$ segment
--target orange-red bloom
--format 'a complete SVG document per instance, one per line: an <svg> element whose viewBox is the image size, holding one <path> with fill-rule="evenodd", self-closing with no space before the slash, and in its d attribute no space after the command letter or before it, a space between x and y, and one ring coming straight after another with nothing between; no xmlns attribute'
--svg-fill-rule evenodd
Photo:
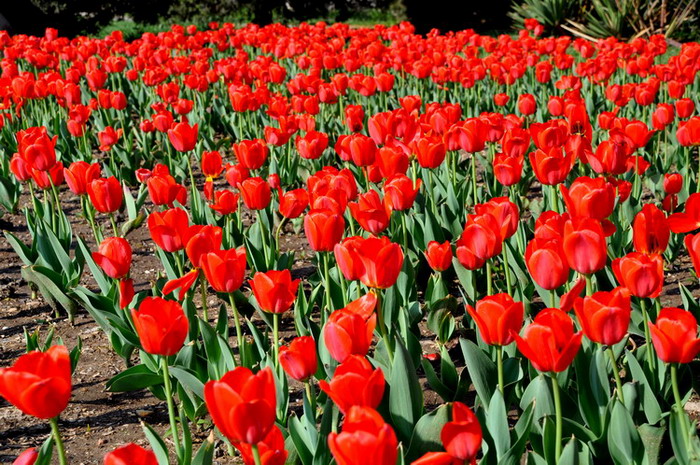
<svg viewBox="0 0 700 465"><path fill-rule="evenodd" d="M576 315L583 332L591 341L605 345L612 345L620 342L627 333L631 315L630 292L625 288L619 287L609 292L601 291L575 301L574 308Z"/></svg>
<svg viewBox="0 0 700 465"><path fill-rule="evenodd" d="M50 419L56 417L67 407L71 394L72 387L71 378L71 363L68 350L63 346L52 346L45 352L33 351L19 357L12 367L0 369L0 395L13 405L24 413L42 419Z"/></svg>
<svg viewBox="0 0 700 465"><path fill-rule="evenodd" d="M290 270L286 269L281 271L271 270L264 273L257 272L249 283L260 308L266 312L278 314L283 313L289 309L295 301L300 279L292 280Z"/></svg>
<svg viewBox="0 0 700 465"><path fill-rule="evenodd" d="M140 304L138 309L132 309L131 314L134 326L141 342L144 351L150 354L166 356L174 355L182 348L188 333L189 323L181 305L175 301L169 301L159 297L146 297Z"/></svg>
<svg viewBox="0 0 700 465"><path fill-rule="evenodd" d="M391 242L387 237L373 237L365 238L354 236L344 240L335 246L334 253L339 268L347 280L359 279L362 283L371 288L385 289L391 287L396 281L403 265L404 255L399 245Z"/></svg>
<svg viewBox="0 0 700 465"><path fill-rule="evenodd" d="M353 406L376 408L381 401L385 387L384 375L380 368L373 369L369 362L365 358L355 355L351 355L341 364L337 368L330 382L319 380L319 387L329 396L342 412L347 414Z"/></svg>
<svg viewBox="0 0 700 465"><path fill-rule="evenodd" d="M334 247L342 238L345 228L345 221L342 215L327 209L311 209L304 218L304 232L311 249L318 252L328 252L333 251Z"/></svg>
<svg viewBox="0 0 700 465"><path fill-rule="evenodd" d="M372 342L373 332L376 326L376 316L374 312L377 302L376 294L369 293L364 296L352 302L342 309L337 310L332 313L323 329L325 345L332 357L342 364L352 355L366 356Z"/></svg>
<svg viewBox="0 0 700 465"><path fill-rule="evenodd" d="M363 407L353 407L347 413L341 433L330 433L328 437L328 445L337 465L365 465L369 463L373 465L393 465L397 462L398 450L398 441L392 428L383 419L380 414L371 408Z"/></svg>
<svg viewBox="0 0 700 465"><path fill-rule="evenodd" d="M663 308L659 313L655 324L649 323L653 345L659 359L667 363L690 363L700 351L700 341L697 337L697 321L691 313L679 308Z"/></svg>
<svg viewBox="0 0 700 465"><path fill-rule="evenodd" d="M158 465L157 459L153 451L141 447L134 443L130 443L113 450L105 455L104 460L104 465Z"/></svg>
<svg viewBox="0 0 700 465"><path fill-rule="evenodd" d="M290 344L279 348L279 362L287 375L296 380L304 382L316 373L317 369L317 363L316 343L312 336L301 336L293 339Z"/></svg>
<svg viewBox="0 0 700 465"><path fill-rule="evenodd" d="M618 281L623 286L629 290L634 297L644 298L648 297L655 298L659 296L662 290L664 278L663 269L663 259L661 255L657 254L647 254L636 252L632 252L623 257L613 260L612 265L612 269Z"/></svg>
<svg viewBox="0 0 700 465"><path fill-rule="evenodd" d="M441 272L447 269L451 266L453 256L451 243L447 241L440 243L436 241L430 241L427 246L426 250L424 253L429 266L436 272Z"/></svg>
<svg viewBox="0 0 700 465"><path fill-rule="evenodd" d="M200 262L201 267L208 282L215 291L225 293L231 293L237 290L241 287L245 276L246 260L246 248L242 246L234 249L224 250L217 250L203 255Z"/></svg>
<svg viewBox="0 0 700 465"><path fill-rule="evenodd" d="M505 293L501 293L494 295L485 297L476 303L476 309L468 304L466 308L470 316L474 319L480 332L481 337L486 344L503 346L508 345L513 341L513 334L517 332L521 327L523 322L524 310L523 303L514 301L512 297Z"/></svg>
<svg viewBox="0 0 700 465"><path fill-rule="evenodd" d="M113 176L108 178L98 178L91 181L87 186L87 191L90 201L97 211L104 213L111 213L116 211L121 207L123 199L123 192L121 184L117 178Z"/></svg>

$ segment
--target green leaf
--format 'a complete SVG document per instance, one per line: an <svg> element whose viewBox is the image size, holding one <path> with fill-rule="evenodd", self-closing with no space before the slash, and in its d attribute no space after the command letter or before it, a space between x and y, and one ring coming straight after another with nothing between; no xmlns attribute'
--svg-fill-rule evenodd
<svg viewBox="0 0 700 465"><path fill-rule="evenodd" d="M207 439L201 446L194 458L191 465L212 465L213 459L216 443L212 432Z"/></svg>
<svg viewBox="0 0 700 465"><path fill-rule="evenodd" d="M661 419L662 415L662 411L656 396L655 392L646 376L645 372L632 352L626 351L626 361L633 379L635 380L637 387L641 392L642 401L641 402L642 410L650 425L657 424Z"/></svg>
<svg viewBox="0 0 700 465"><path fill-rule="evenodd" d="M534 417L535 403L533 402L528 405L526 409L522 412L518 421L513 429L513 433L517 439L503 457L499 460L498 464L501 465L520 464L526 446L529 438L532 422Z"/></svg>
<svg viewBox="0 0 700 465"><path fill-rule="evenodd" d="M593 463L592 454L588 446L573 436L570 441L565 446L557 463L560 465L587 465Z"/></svg>
<svg viewBox="0 0 700 465"><path fill-rule="evenodd" d="M50 465L53 453L53 449L54 441L53 435L49 435L37 452L38 452L38 456L33 465Z"/></svg>
<svg viewBox="0 0 700 465"><path fill-rule="evenodd" d="M145 435L152 449L156 456L159 465L169 465L168 451L166 446L163 440L153 428L146 423L142 423L142 427Z"/></svg>
<svg viewBox="0 0 700 465"><path fill-rule="evenodd" d="M178 382L201 399L204 400L204 386L202 382L198 378L188 371L178 367L173 367L168 368L170 372L178 381Z"/></svg>
<svg viewBox="0 0 700 465"><path fill-rule="evenodd" d="M444 404L433 411L422 416L416 424L410 441L406 458L411 461L416 459L426 453L443 450L443 446L440 438L440 434L443 427L450 419L450 404Z"/></svg>
<svg viewBox="0 0 700 465"><path fill-rule="evenodd" d="M113 377L107 381L106 386L107 390L114 392L124 392L142 389L162 383L164 379L158 374L153 372L145 364L140 364L131 367Z"/></svg>
<svg viewBox="0 0 700 465"><path fill-rule="evenodd" d="M389 408L394 425L400 438L406 442L410 439L415 424L421 416L423 411L423 394L415 368L405 347L397 340L396 348L389 381L390 388L389 397Z"/></svg>
<svg viewBox="0 0 700 465"><path fill-rule="evenodd" d="M491 398L486 416L486 427L493 440L496 452L497 459L500 460L511 446L510 434L505 403L501 394L500 390L496 389Z"/></svg>
<svg viewBox="0 0 700 465"><path fill-rule="evenodd" d="M492 395L496 388L497 382L497 370L496 366L486 354L476 345L472 342L466 339L460 338L460 344L465 360L465 364L478 395L482 405L487 409Z"/></svg>
<svg viewBox="0 0 700 465"><path fill-rule="evenodd" d="M289 434L299 457L303 465L312 465L313 463L315 446L313 444L306 429L302 424L296 415L293 412L289 419L288 424Z"/></svg>
<svg viewBox="0 0 700 465"><path fill-rule="evenodd" d="M611 456L615 464L620 465L625 465L641 463L645 453L639 434L629 413L625 407L619 402L615 402L612 412L607 438L608 446Z"/></svg>

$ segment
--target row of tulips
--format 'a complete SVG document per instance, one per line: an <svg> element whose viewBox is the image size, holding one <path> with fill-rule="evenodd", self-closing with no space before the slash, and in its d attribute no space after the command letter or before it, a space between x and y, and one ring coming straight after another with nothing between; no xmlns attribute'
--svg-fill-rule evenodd
<svg viewBox="0 0 700 465"><path fill-rule="evenodd" d="M249 465L467 464L698 463L700 442L684 407L693 392L691 367L700 349L696 323L700 307L688 282L674 284L685 256L700 272L700 174L700 116L696 116L700 44L689 43L674 51L658 36L626 43L540 36L544 29L530 20L518 36L487 37L468 31L417 36L410 24L355 29L342 24L243 26L212 23L207 30L179 26L126 43L118 31L103 39L63 38L49 28L43 38L0 34L0 151L0 205L14 213L21 202L31 243L6 231L5 237L23 262L22 277L62 317L85 309L105 333L126 368L106 384L109 391L147 390L168 405L169 426L163 434L144 424L149 450L130 444L108 453L104 464L210 465L219 446ZM81 352L28 336L28 353L0 372L0 395L23 412L50 422L53 433L42 446L24 452L15 463L49 463L54 449L61 465L68 463L58 421L71 399L71 375ZM147 285L133 282L131 234L145 228L163 269ZM301 276L295 255L280 238L303 233L314 272ZM192 428L212 430L207 440L194 446ZM426 388L440 396L441 406L425 406ZM66 202L79 201L81 218L67 215ZM82 281L86 267L95 283ZM88 236L73 233L80 223Z"/></svg>

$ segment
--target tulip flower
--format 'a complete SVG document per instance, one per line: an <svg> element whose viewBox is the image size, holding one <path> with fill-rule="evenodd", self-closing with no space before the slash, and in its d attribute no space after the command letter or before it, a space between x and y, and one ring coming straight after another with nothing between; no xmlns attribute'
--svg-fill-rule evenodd
<svg viewBox="0 0 700 465"><path fill-rule="evenodd" d="M633 235L633 243L635 251L646 254L662 254L667 248L670 236L670 223L663 212L659 208L652 204L645 204L640 212L635 217L632 225Z"/></svg>
<svg viewBox="0 0 700 465"><path fill-rule="evenodd" d="M234 213L238 210L239 195L229 190L222 190L214 193L214 201L208 206L213 210L224 216Z"/></svg>
<svg viewBox="0 0 700 465"><path fill-rule="evenodd" d="M464 229L460 237L457 242L456 255L459 262L466 268L470 270L475 270L481 268L490 259L500 254L502 250L501 227L496 218L488 213L480 215L469 215ZM489 278L488 283L490 288L491 281Z"/></svg>
<svg viewBox="0 0 700 465"><path fill-rule="evenodd" d="M274 427L276 412L276 391L273 374L271 368L267 367L255 374L249 369L245 367L238 367L227 373L219 380L212 380L206 383L204 387L205 403L215 425L223 435L233 443L240 442L254 446L263 441Z"/></svg>
<svg viewBox="0 0 700 465"><path fill-rule="evenodd" d="M649 323L653 344L659 359L666 363L690 363L700 351L700 340L698 336L697 322L692 313L679 308L664 308L660 311L655 324Z"/></svg>
<svg viewBox="0 0 700 465"><path fill-rule="evenodd" d="M94 261L104 272L108 276L119 281L120 294L120 300L119 305L121 309L125 309L134 297L133 281L128 276L132 260L132 250L130 244L125 239L117 237L112 237L103 240L99 247L97 252L93 252L92 256Z"/></svg>
<svg viewBox="0 0 700 465"><path fill-rule="evenodd" d="M49 419L60 465L66 465L66 457L64 448L58 428L57 417L67 406L71 396L72 387L71 376L71 362L68 350L63 346L52 346L45 352L33 351L20 356L10 368L0 368L0 396L24 413L42 419Z"/></svg>
<svg viewBox="0 0 700 465"><path fill-rule="evenodd" d="M372 190L359 196L358 202L351 202L348 206L353 217L360 225L363 229L375 235L377 235L384 231L390 224L391 210L391 205L388 198L381 200L376 190Z"/></svg>
<svg viewBox="0 0 700 465"><path fill-rule="evenodd" d="M113 450L105 455L104 460L104 465L159 465L156 456L152 450L146 449L134 443L129 443Z"/></svg>
<svg viewBox="0 0 700 465"><path fill-rule="evenodd" d="M609 346L619 343L627 333L631 315L630 292L625 288L619 287L610 292L600 291L575 301L574 308L577 318L585 336L594 342Z"/></svg>
<svg viewBox="0 0 700 465"><path fill-rule="evenodd" d="M179 152L188 152L194 149L197 141L198 133L198 124L191 126L186 122L181 122L174 125L172 128L167 130L168 139L169 139L174 149Z"/></svg>
<svg viewBox="0 0 700 465"><path fill-rule="evenodd" d="M567 209L572 218L591 218L599 220L603 220L612 214L615 204L615 191L613 185L602 178L592 178L583 176L576 179L568 189L565 185L560 185L560 190Z"/></svg>
<svg viewBox="0 0 700 465"><path fill-rule="evenodd" d="M210 181L218 177L221 173L223 169L222 160L221 154L217 151L207 151L202 153L201 164L201 170L207 181Z"/></svg>
<svg viewBox="0 0 700 465"><path fill-rule="evenodd" d="M515 339L518 349L530 362L535 369L542 372L550 372L555 404L556 424L557 437L555 439L555 457L559 457L561 453L561 430L562 418L559 385L555 373L563 371L571 365L581 345L582 335L581 331L574 333L574 325L572 320L564 311L554 308L549 308L538 313L533 322L526 327L522 336L514 334Z"/></svg>
<svg viewBox="0 0 700 465"><path fill-rule="evenodd" d="M673 232L678 234L690 232L700 228L700 193L693 193L687 198L685 205L684 212L675 213L669 216L668 221L668 225Z"/></svg>
<svg viewBox="0 0 700 465"><path fill-rule="evenodd" d="M115 130L112 126L107 126L104 130L98 133L98 137L100 145L99 148L100 150L105 152L110 151L112 146L116 144L123 134L123 129Z"/></svg>
<svg viewBox="0 0 700 465"><path fill-rule="evenodd" d="M238 185L241 194L246 207L252 210L261 210L266 208L270 204L271 198L271 189L268 183L263 179L259 177L253 177L245 180Z"/></svg>
<svg viewBox="0 0 700 465"><path fill-rule="evenodd" d="M141 303L137 309L132 309L131 313L135 328L145 352L156 355L169 356L176 354L181 348L187 336L189 326L187 318L180 304L174 301L168 301L159 297L147 297Z"/></svg>
<svg viewBox="0 0 700 465"><path fill-rule="evenodd" d="M72 162L68 168L64 168L64 177L69 188L75 195L87 195L87 186L94 180L100 177L101 167L99 163L88 164L87 162L83 161Z"/></svg>
<svg viewBox="0 0 700 465"><path fill-rule="evenodd" d="M352 355L366 356L371 345L377 316L374 312L378 301L376 294L370 293L348 304L345 308L332 312L323 329L324 339L325 344L331 356L340 363L344 362Z"/></svg>
<svg viewBox="0 0 700 465"><path fill-rule="evenodd" d="M340 242L345 230L345 221L342 215L329 210L311 209L304 218L304 232L311 249L317 252L331 252L339 241Z"/></svg>
<svg viewBox="0 0 700 465"><path fill-rule="evenodd" d="M505 186L511 186L519 183L522 177L524 158L523 156L509 156L502 153L498 153L494 156L493 163L493 171L495 176L499 183Z"/></svg>
<svg viewBox="0 0 700 465"><path fill-rule="evenodd" d="M147 221L148 228L152 239L161 249L167 252L175 252L183 249L193 234L199 231L202 226L194 226L190 227L187 212L180 208L173 208L160 212L155 211L150 214Z"/></svg>
<svg viewBox="0 0 700 465"><path fill-rule="evenodd" d="M352 407L347 413L341 433L330 433L328 437L328 445L337 465L364 465L368 463L375 465L395 465L398 455L398 442L395 434L391 426L384 422L380 414L371 408L363 407Z"/></svg>
<svg viewBox="0 0 700 465"><path fill-rule="evenodd" d="M285 448L285 443L284 438L278 426L274 425L266 437L255 445L239 442L233 444L236 449L240 452L244 465L257 465L255 461L256 453L260 458L260 465L285 465L288 454Z"/></svg>
<svg viewBox="0 0 700 465"><path fill-rule="evenodd" d="M517 106L519 112L524 115L531 115L535 113L537 105L535 98L532 94L523 94L518 97Z"/></svg>
<svg viewBox="0 0 700 465"><path fill-rule="evenodd" d="M535 238L528 243L525 254L525 261L529 272L535 282L543 289L553 291L567 282L569 277L570 269L560 239L555 238L551 239L541 239Z"/></svg>
<svg viewBox="0 0 700 465"><path fill-rule="evenodd" d="M391 242L387 237L375 237L363 238L356 236L346 239L335 246L334 251L336 260L341 271L347 280L359 279L364 285L374 289L385 289L391 287L396 281L403 265L404 255L399 245Z"/></svg>
<svg viewBox="0 0 700 465"><path fill-rule="evenodd" d="M529 154L529 159L534 173L539 182L545 185L554 185L562 183L567 177L571 170L575 161L573 156L568 152L559 147L554 147L547 150L538 150Z"/></svg>
<svg viewBox="0 0 700 465"><path fill-rule="evenodd" d="M411 464L414 465L459 465L475 463L476 457L481 448L482 438L482 430L477 417L466 405L460 402L453 402L451 410L451 420L443 425L440 436L445 452L429 452Z"/></svg>
<svg viewBox="0 0 700 465"><path fill-rule="evenodd" d="M105 213L112 213L116 211L121 207L123 199L123 192L121 184L117 178L113 176L108 178L98 178L91 181L87 186L87 192L91 203L98 212Z"/></svg>
<svg viewBox="0 0 700 465"><path fill-rule="evenodd" d="M297 136L295 140L295 145L301 157L305 159L319 159L321 156L328 146L329 142L328 135L324 133L315 131L309 131L303 136Z"/></svg>
<svg viewBox="0 0 700 465"><path fill-rule="evenodd" d="M38 459L39 455L35 448L29 448L20 454L11 465L34 465Z"/></svg>
<svg viewBox="0 0 700 465"><path fill-rule="evenodd" d="M289 345L280 347L279 361L286 374L295 380L307 383L309 378L315 374L317 370L317 364L316 343L312 336L301 336L293 339Z"/></svg>
<svg viewBox="0 0 700 465"><path fill-rule="evenodd" d="M392 177L385 183L383 188L385 197L393 210L402 211L410 209L413 205L422 183L420 179L417 179L416 183L406 176L402 174L397 174Z"/></svg>
<svg viewBox="0 0 700 465"><path fill-rule="evenodd" d="M269 154L269 148L263 139L254 139L252 140L243 140L232 145L233 151L239 164L248 170L255 170L261 168L267 159Z"/></svg>
<svg viewBox="0 0 700 465"><path fill-rule="evenodd" d="M255 273L253 279L249 280L249 284L261 310L273 314L273 334L272 334L275 364L279 361L279 345L278 328L280 315L290 309L296 299L300 279L292 280L290 270L286 269L281 271L271 270L264 273L260 272Z"/></svg>
<svg viewBox="0 0 700 465"><path fill-rule="evenodd" d="M700 234L688 234L684 239L684 243L687 250L691 258L692 263L696 273L696 275L700 276Z"/></svg>
<svg viewBox="0 0 700 465"><path fill-rule="evenodd" d="M628 289L633 296L641 298L657 298L662 291L664 278L663 269L663 259L661 255L657 254L647 254L636 252L632 252L623 257L613 260L612 265L612 269L618 282L623 286Z"/></svg>
<svg viewBox="0 0 700 465"><path fill-rule="evenodd" d="M350 355L346 361L338 366L330 382L319 380L319 387L329 396L342 412L347 414L353 406L376 408L379 404L383 396L385 385L384 375L380 368L373 369L369 362L365 358L355 355Z"/></svg>
<svg viewBox="0 0 700 465"><path fill-rule="evenodd" d="M564 227L564 232L563 249L570 267L581 274L589 275L596 272L605 266L607 258L607 247L603 229L599 221L592 219L580 218L567 221Z"/></svg>
<svg viewBox="0 0 700 465"><path fill-rule="evenodd" d="M168 173L159 173L149 177L146 182L150 199L155 205L173 207L174 202L177 201L184 206L187 202L187 192L184 186L178 183L173 176Z"/></svg>
<svg viewBox="0 0 700 465"><path fill-rule="evenodd" d="M208 282L215 291L223 293L232 293L240 288L244 281L246 264L246 249L242 246L238 248L226 250L215 250L202 255L199 263Z"/></svg>
<svg viewBox="0 0 700 465"><path fill-rule="evenodd" d="M683 178L681 174L677 173L665 173L663 181L663 188L666 193L671 195L679 193L682 188L683 182Z"/></svg>
<svg viewBox="0 0 700 465"><path fill-rule="evenodd" d="M43 126L39 127L30 127L25 130L21 130L16 134L17 142L17 147L19 155L28 165L31 168L38 171L49 171L56 163L56 158L55 147L58 136L49 139L46 127Z"/></svg>
<svg viewBox="0 0 700 465"><path fill-rule="evenodd" d="M424 254L429 265L435 272L439 273L446 270L451 266L453 254L452 251L452 247L449 241L445 241L443 244L436 241L430 241L427 246L426 250Z"/></svg>
<svg viewBox="0 0 700 465"><path fill-rule="evenodd" d="M299 217L309 205L309 196L306 190L301 188L285 192L284 193L280 192L279 199L279 211L282 216L287 219L293 219Z"/></svg>

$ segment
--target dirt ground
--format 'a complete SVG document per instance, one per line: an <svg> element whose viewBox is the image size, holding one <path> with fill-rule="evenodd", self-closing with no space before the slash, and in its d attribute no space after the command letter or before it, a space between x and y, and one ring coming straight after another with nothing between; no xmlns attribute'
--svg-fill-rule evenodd
<svg viewBox="0 0 700 465"><path fill-rule="evenodd" d="M140 422L147 422L162 434L167 430L167 405L155 398L147 390L125 393L109 393L104 388L106 382L125 368L123 361L110 350L109 342L92 318L84 310L80 310L73 326L64 318L55 319L52 309L39 298L32 300L30 291L20 276L22 263L3 236L0 236L0 349L0 366L8 366L24 352L25 344L23 332L25 328L31 332L38 329L45 335L51 327L55 327L55 338L61 338L70 349L75 346L79 336L83 343L83 352L73 377L73 394L70 404L61 417L60 426L65 442L69 462L73 464L101 464L104 454L121 445L130 442L147 445ZM48 423L23 414L0 398L0 464L10 463L26 448L41 445L50 432ZM149 288L159 273L161 265L153 253L154 245L149 236L147 226L143 225L128 236L134 251L132 274L137 291ZM693 289L698 288L688 256L683 256L673 264L673 269L667 271L666 286L663 301L664 306L682 306L676 283L681 282ZM281 240L282 251L295 250L297 262L294 267L296 276L312 274L311 252L303 235L295 235L289 226ZM79 234L87 240L92 250L96 249L87 225L79 215L80 204L75 197L64 193L63 205L74 229L74 234ZM5 215L0 218L0 229L9 231L28 243L29 237L23 214ZM241 462L226 455L224 447L218 447L216 463L221 465ZM441 401L431 390L426 395L428 409ZM700 403L695 400L687 405L695 417L700 410ZM209 431L205 428L195 432L197 442L204 440ZM86 271L82 284L95 288L90 273ZM292 333L282 331L282 338L291 337ZM432 345L431 338L426 337L422 343ZM211 295L211 303L215 303L216 297ZM291 400L298 401L299 396L293 396ZM21 204L25 204L27 199L23 198Z"/></svg>

